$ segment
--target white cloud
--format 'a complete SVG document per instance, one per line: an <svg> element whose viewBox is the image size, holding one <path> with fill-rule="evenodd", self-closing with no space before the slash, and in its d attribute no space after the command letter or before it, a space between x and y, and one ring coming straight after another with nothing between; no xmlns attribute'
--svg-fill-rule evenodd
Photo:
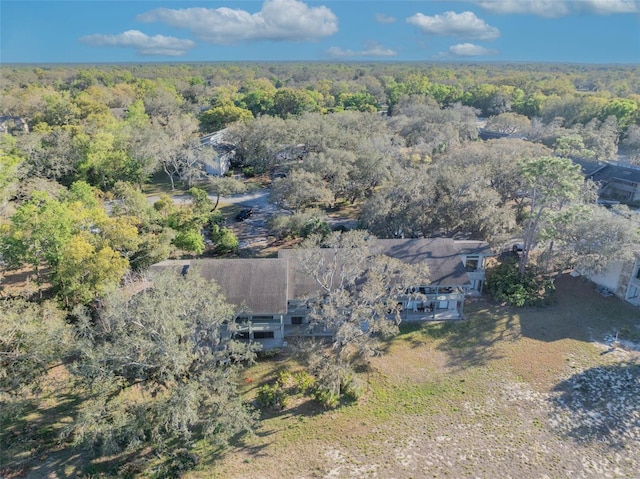
<svg viewBox="0 0 640 479"><path fill-rule="evenodd" d="M449 48L449 54L459 57L485 56L492 55L496 55L498 52L495 50L488 49L484 47L470 43L463 43L461 44L454 45Z"/></svg>
<svg viewBox="0 0 640 479"><path fill-rule="evenodd" d="M379 13L375 15L375 19L378 23L387 24L395 23L396 22L396 18L388 15Z"/></svg>
<svg viewBox="0 0 640 479"><path fill-rule="evenodd" d="M494 13L503 14L531 14L551 18L555 18L573 13L588 12L602 15L622 13L640 13L640 2L637 0L477 0L476 3L486 10Z"/></svg>
<svg viewBox="0 0 640 479"><path fill-rule="evenodd" d="M85 36L80 38L81 42L94 46L107 46L135 48L138 54L143 55L155 55L178 56L186 54L189 49L193 48L196 44L191 40L165 36L161 35L149 36L137 30L131 30L115 35L96 34Z"/></svg>
<svg viewBox="0 0 640 479"><path fill-rule="evenodd" d="M569 11L568 4L561 0L529 0L525 1L519 0L482 0L477 2L482 8L492 13L505 14L532 14L551 18L566 15Z"/></svg>
<svg viewBox="0 0 640 479"><path fill-rule="evenodd" d="M448 11L441 15L429 16L419 13L407 18L407 22L416 26L425 34L429 35L446 36L450 36L468 39L485 40L491 40L499 37L500 33L498 29L489 25L483 20L477 17L473 12L467 11L458 14L452 11Z"/></svg>
<svg viewBox="0 0 640 479"><path fill-rule="evenodd" d="M173 27L186 29L204 41L215 44L231 44L243 41L270 40L285 41L312 41L338 32L337 16L326 6L310 7L298 0L264 0L261 11L252 14L244 10L223 7L214 9L202 8L173 9L163 8L155 9L139 15L137 19L144 22L161 22Z"/></svg>
<svg viewBox="0 0 640 479"><path fill-rule="evenodd" d="M583 2L579 2L575 4L576 7L598 14L608 15L606 14L631 13L640 13L640 2L637 0L584 0Z"/></svg>
<svg viewBox="0 0 640 479"><path fill-rule="evenodd" d="M367 57L386 58L392 57L397 55L397 52L391 49L387 48L380 44L375 42L367 43L364 49L357 51L349 49L343 49L339 47L332 47L327 50L327 54L332 58L338 59L357 58Z"/></svg>

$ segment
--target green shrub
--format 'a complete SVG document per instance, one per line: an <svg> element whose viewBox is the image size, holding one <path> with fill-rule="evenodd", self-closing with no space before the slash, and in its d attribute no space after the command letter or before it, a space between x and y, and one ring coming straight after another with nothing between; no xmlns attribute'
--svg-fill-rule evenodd
<svg viewBox="0 0 640 479"><path fill-rule="evenodd" d="M284 389L289 389L293 387L294 383L294 378L292 373L286 370L284 370L279 372L277 376L276 383L280 385Z"/></svg>
<svg viewBox="0 0 640 479"><path fill-rule="evenodd" d="M316 382L315 377L304 371L294 374L294 380L295 386L299 392L303 394L307 394L314 387Z"/></svg>
<svg viewBox="0 0 640 479"><path fill-rule="evenodd" d="M300 232L300 236L306 238L312 235L318 235L325 239L331 232L331 228L327 222L318 217L312 217L307 220L302 227Z"/></svg>
<svg viewBox="0 0 640 479"><path fill-rule="evenodd" d="M365 390L364 385L360 379L356 375L352 375L348 377L343 379L341 386L341 392L343 399L349 402L355 402L363 396Z"/></svg>
<svg viewBox="0 0 640 479"><path fill-rule="evenodd" d="M339 404L340 396L334 392L326 388L322 387L318 388L314 391L314 396L315 400L322 404L326 408L331 409L336 408Z"/></svg>
<svg viewBox="0 0 640 479"><path fill-rule="evenodd" d="M555 291L555 287L553 281L540 278L528 268L522 276L518 270L518 264L513 261L506 261L488 270L486 283L487 291L495 300L506 303L515 307L537 306L548 304Z"/></svg>
<svg viewBox="0 0 640 479"><path fill-rule="evenodd" d="M280 215L274 216L268 221L268 226L273 235L281 239L292 238L307 237L314 234L318 234L325 238L331 231L331 229L324 219L325 215L318 209L312 208L301 212L297 212L291 215Z"/></svg>
<svg viewBox="0 0 640 479"><path fill-rule="evenodd" d="M198 231L192 230L187 230L183 231L179 231L174 238L173 243L177 248L199 255L203 253L205 248L204 240L202 236Z"/></svg>
<svg viewBox="0 0 640 479"><path fill-rule="evenodd" d="M260 387L258 390L256 399L259 406L263 408L280 409L285 408L288 402L288 397L286 393L278 382L271 384L266 384Z"/></svg>
<svg viewBox="0 0 640 479"><path fill-rule="evenodd" d="M212 240L215 245L215 252L219 254L234 253L238 251L239 243L235 233L230 229L216 225L212 226Z"/></svg>

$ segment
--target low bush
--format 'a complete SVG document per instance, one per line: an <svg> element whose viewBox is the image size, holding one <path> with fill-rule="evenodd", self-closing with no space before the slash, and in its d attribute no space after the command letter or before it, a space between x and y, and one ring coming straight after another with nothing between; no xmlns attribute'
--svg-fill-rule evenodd
<svg viewBox="0 0 640 479"><path fill-rule="evenodd" d="M281 239L290 238L305 238L312 235L318 235L325 237L331 232L331 228L325 220L325 215L319 210L313 208L302 212L297 212L291 215L283 215L273 216L269 221L268 226L273 235Z"/></svg>
<svg viewBox="0 0 640 479"><path fill-rule="evenodd" d="M511 306L517 307L538 306L549 304L555 291L555 287L552 280L541 278L528 268L523 275L519 274L517 261L505 261L492 268L487 271L487 281L486 283L487 291L496 301L505 302Z"/></svg>
<svg viewBox="0 0 640 479"><path fill-rule="evenodd" d="M256 401L261 408L279 409L283 409L287 406L288 400L288 396L286 392L277 380L274 384L265 384L258 389Z"/></svg>

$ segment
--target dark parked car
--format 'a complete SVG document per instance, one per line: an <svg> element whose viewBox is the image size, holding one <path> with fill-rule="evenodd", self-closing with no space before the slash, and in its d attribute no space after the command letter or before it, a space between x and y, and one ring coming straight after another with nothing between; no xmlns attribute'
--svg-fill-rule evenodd
<svg viewBox="0 0 640 479"><path fill-rule="evenodd" d="M237 221L241 222L247 219L253 214L253 210L249 208L250 209L244 209L239 212L235 217Z"/></svg>

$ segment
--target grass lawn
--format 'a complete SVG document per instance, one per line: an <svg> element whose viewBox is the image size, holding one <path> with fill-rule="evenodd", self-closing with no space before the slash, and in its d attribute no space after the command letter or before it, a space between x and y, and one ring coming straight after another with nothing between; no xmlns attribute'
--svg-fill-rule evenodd
<svg viewBox="0 0 640 479"><path fill-rule="evenodd" d="M266 414L254 436L231 448L223 458L187 474L186 478L358 478L362 477L397 478L448 477L456 478L587 477L638 477L640 469L640 375L637 352L609 348L604 342L605 335L617 332L635 339L640 335L640 311L613 297L604 298L593 291L592 286L579 279L564 277L558 281L558 303L545 309L512 310L479 300L468 305L466 322L405 325L402 334L390 343L386 355L372 359L366 395L359 404L325 412L313 403L295 403L281 412ZM246 393L249 398L255 393L256 385L271 376L269 363L262 363L245 373L250 380Z"/></svg>
<svg viewBox="0 0 640 479"><path fill-rule="evenodd" d="M147 196L158 196L162 194L167 194L171 196L178 195L186 195L189 188L176 179L174 183L175 190L171 190L171 183L167 176L162 170L154 174L150 182L143 185L142 191Z"/></svg>
<svg viewBox="0 0 640 479"><path fill-rule="evenodd" d="M368 372L362 373L367 385L361 403L326 412L311 400L292 401L284 411L265 412L254 435L238 441L221 456L202 447L200 464L182 477L189 479L222 478L470 478L565 478L640 477L640 353L623 347L610 347L606 339L619 331L618 339L640 340L640 311L614 297L602 298L587 281L566 276L558 280L557 303L542 309L514 310L479 299L466 305L467 320L457 322L402 325L402 333L388 344L387 354L372 359ZM95 471L87 477L112 477L105 473L112 458L89 464L87 455L58 443L56 434L70 419L68 410L77 407L71 394L57 403L48 403L45 397L39 408L9 424L1 425L0 477L53 478L83 477L78 471ZM241 378L245 398L252 401L259 386L273 378L278 371L297 367L285 356L255 364ZM9 461L14 467L2 469Z"/></svg>

